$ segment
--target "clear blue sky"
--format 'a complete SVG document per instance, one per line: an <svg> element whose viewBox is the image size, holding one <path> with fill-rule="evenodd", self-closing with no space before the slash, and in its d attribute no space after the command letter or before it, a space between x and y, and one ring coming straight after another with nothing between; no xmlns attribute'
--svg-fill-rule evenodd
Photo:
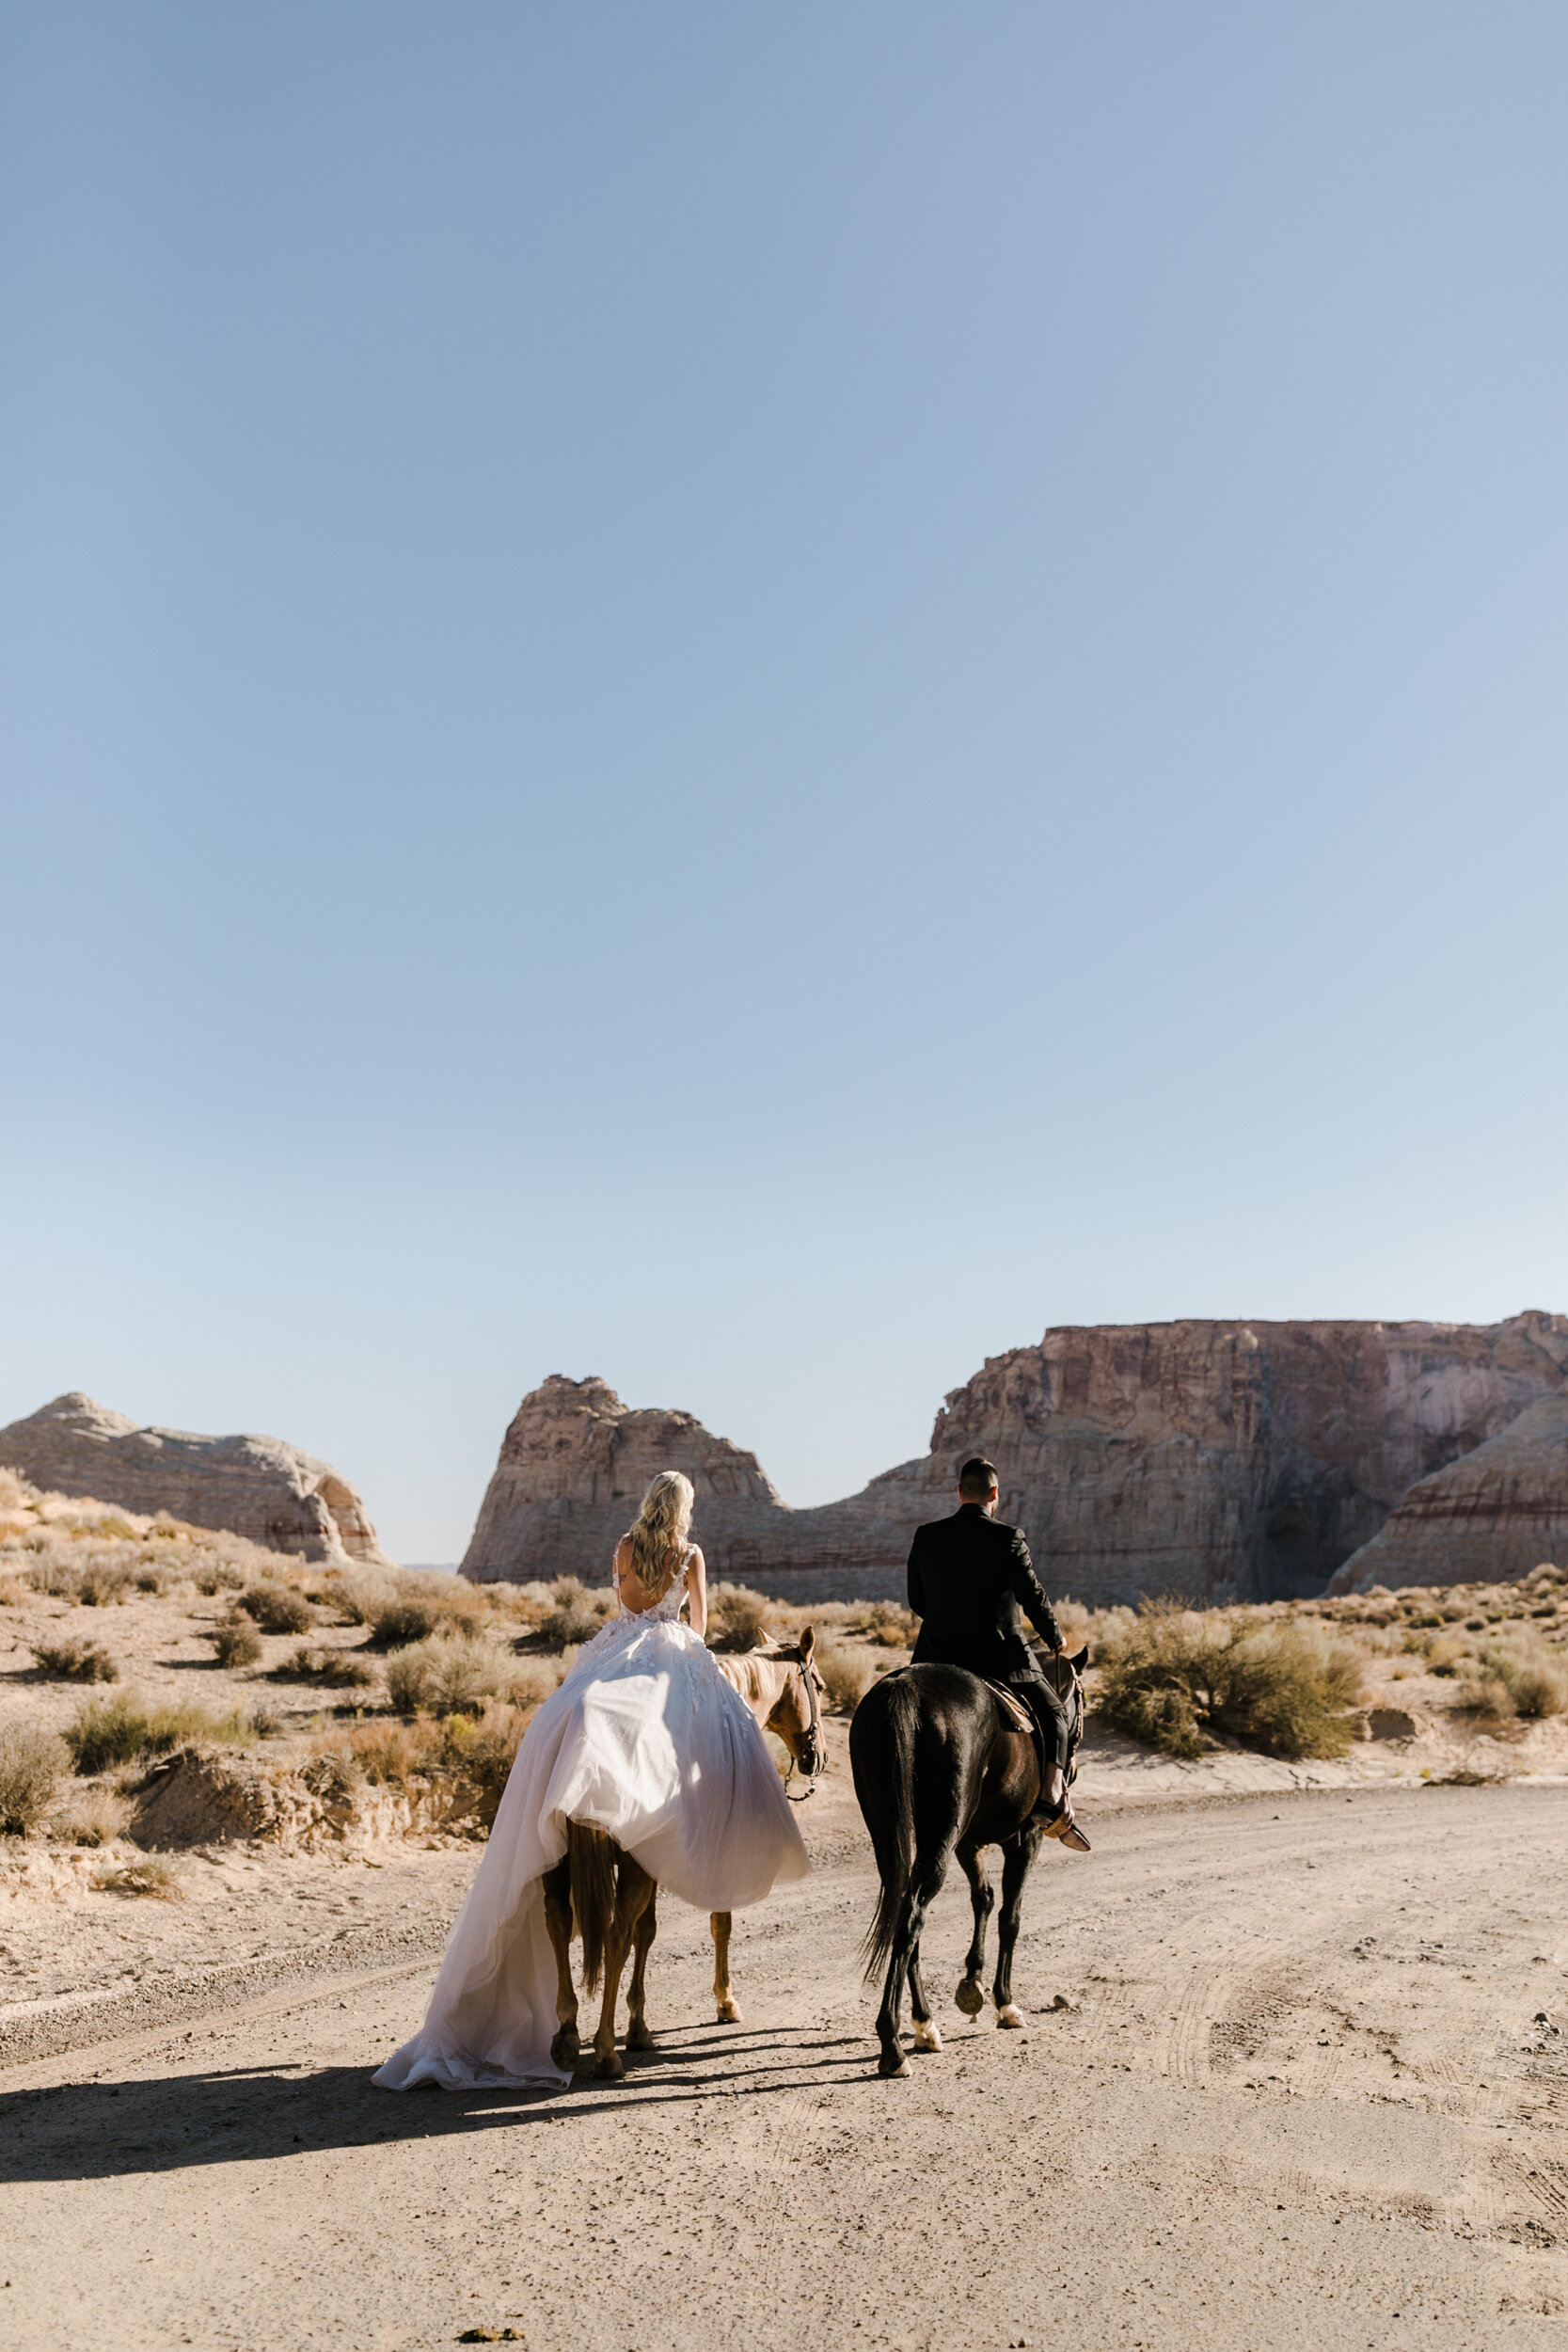
<svg viewBox="0 0 1568 2352"><path fill-rule="evenodd" d="M1568 551L1568 13L1559 5L32 5L0 9L0 639L5 887L0 1422L75 1386L148 1421L280 1434L337 1461L402 1557L455 1559L516 1399L548 1372L601 1373L632 1403L682 1405L758 1454L792 1502L825 1500L924 1446L942 1392L1049 1323L1242 1314L1474 1317L1568 1304L1564 1057Z"/></svg>

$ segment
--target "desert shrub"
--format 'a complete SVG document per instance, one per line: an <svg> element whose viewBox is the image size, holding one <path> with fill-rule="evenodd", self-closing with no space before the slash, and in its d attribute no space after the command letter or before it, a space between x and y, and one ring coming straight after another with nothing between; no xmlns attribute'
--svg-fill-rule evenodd
<svg viewBox="0 0 1568 2352"><path fill-rule="evenodd" d="M767 1613L768 1605L765 1597L745 1586L720 1582L709 1588L707 1639L709 1645L724 1652L746 1652L763 1645L768 1635Z"/></svg>
<svg viewBox="0 0 1568 2352"><path fill-rule="evenodd" d="M1568 1677L1560 1660L1536 1641L1526 1637L1514 1645L1496 1647L1484 1657L1481 1678L1501 1683L1508 1694L1512 1711L1524 1718L1537 1720L1557 1716L1568 1711Z"/></svg>
<svg viewBox="0 0 1568 2352"><path fill-rule="evenodd" d="M460 1714L450 1718L440 1761L460 1772L475 1792L475 1811L485 1829L491 1827L528 1721L528 1711L512 1704L488 1702L477 1722Z"/></svg>
<svg viewBox="0 0 1568 2352"><path fill-rule="evenodd" d="M870 1662L836 1644L819 1642L814 1652L815 1662L821 1676L828 1705L832 1712L851 1715L874 1677Z"/></svg>
<svg viewBox="0 0 1568 2352"><path fill-rule="evenodd" d="M917 1621L910 1612L888 1600L878 1600L862 1612L853 1629L862 1639L885 1648L911 1648L916 1636Z"/></svg>
<svg viewBox="0 0 1568 2352"><path fill-rule="evenodd" d="M395 1588L387 1577L365 1573L345 1572L336 1575L331 1581L329 1599L345 1622L352 1624L370 1624L378 1611L388 1606L395 1596Z"/></svg>
<svg viewBox="0 0 1568 2352"><path fill-rule="evenodd" d="M375 1609L370 1618L372 1645L385 1649L402 1649L428 1639L436 1630L439 1616L434 1606L420 1599L406 1598L387 1602Z"/></svg>
<svg viewBox="0 0 1568 2352"><path fill-rule="evenodd" d="M588 1641L596 1634L614 1606L612 1592L589 1592L578 1578L565 1575L556 1580L551 1588L551 1606L539 1624L539 1638L550 1648L561 1648Z"/></svg>
<svg viewBox="0 0 1568 2352"><path fill-rule="evenodd" d="M132 1808L124 1797L105 1786L85 1788L72 1796L55 1815L52 1823L53 1834L63 1841L82 1848L94 1849L113 1843L126 1829Z"/></svg>
<svg viewBox="0 0 1568 2352"><path fill-rule="evenodd" d="M346 1747L367 1781L377 1787L401 1788L430 1770L433 1761L438 1758L442 1745L442 1726L426 1717L407 1723L378 1722L355 1727L333 1744Z"/></svg>
<svg viewBox="0 0 1568 2352"><path fill-rule="evenodd" d="M1453 1677L1459 1675L1463 1667L1473 1661L1472 1646L1468 1641L1457 1634L1444 1634L1430 1642L1426 1649L1427 1667L1430 1673L1440 1677Z"/></svg>
<svg viewBox="0 0 1568 2352"><path fill-rule="evenodd" d="M190 1865L186 1858L150 1851L128 1863L104 1865L95 1871L90 1883L94 1890L166 1900L183 1900L188 1891Z"/></svg>
<svg viewBox="0 0 1568 2352"><path fill-rule="evenodd" d="M112 1683L119 1679L119 1666L101 1646L77 1636L33 1647L33 1655L41 1672L52 1678L96 1683Z"/></svg>
<svg viewBox="0 0 1568 2352"><path fill-rule="evenodd" d="M20 1607L32 1598L32 1591L15 1576L0 1576L0 1606Z"/></svg>
<svg viewBox="0 0 1568 2352"><path fill-rule="evenodd" d="M537 1686L537 1661L522 1661L494 1644L436 1636L394 1654L388 1665L388 1692L391 1704L400 1713L430 1712L440 1716L477 1709L485 1699L510 1699Z"/></svg>
<svg viewBox="0 0 1568 2352"><path fill-rule="evenodd" d="M1464 1680L1459 1684L1457 1695L1458 1705L1489 1725L1500 1725L1513 1720L1517 1711L1512 1692L1500 1674L1484 1670L1480 1675Z"/></svg>
<svg viewBox="0 0 1568 2352"><path fill-rule="evenodd" d="M304 1632L314 1623L312 1611L303 1596L292 1587L281 1583L260 1582L247 1585L242 1593L239 1605L263 1632L277 1634Z"/></svg>
<svg viewBox="0 0 1568 2352"><path fill-rule="evenodd" d="M246 1580L243 1573L230 1565L210 1560L203 1562L193 1570L192 1580L198 1593L211 1598L223 1591L236 1592L244 1588Z"/></svg>
<svg viewBox="0 0 1568 2352"><path fill-rule="evenodd" d="M120 1606L125 1603L135 1587L134 1575L130 1566L112 1559L92 1561L81 1572L78 1587L78 1597L82 1605L92 1607Z"/></svg>
<svg viewBox="0 0 1568 2352"><path fill-rule="evenodd" d="M133 1581L135 1588L141 1594L153 1597L165 1597L170 1588L170 1579L161 1565L135 1570Z"/></svg>
<svg viewBox="0 0 1568 2352"><path fill-rule="evenodd" d="M249 1732L257 1738L264 1740L277 1736L283 1726L283 1718L277 1708L263 1696L252 1703L245 1720Z"/></svg>
<svg viewBox="0 0 1568 2352"><path fill-rule="evenodd" d="M212 1644L218 1667L231 1670L252 1665L262 1657L263 1645L253 1621L236 1609L230 1612L206 1637Z"/></svg>
<svg viewBox="0 0 1568 2352"><path fill-rule="evenodd" d="M230 1744L242 1743L250 1734L250 1725L236 1712L219 1717L194 1704L152 1705L132 1691L110 1699L86 1702L63 1735L76 1774L87 1778L115 1767L146 1760L169 1752L186 1740L200 1739Z"/></svg>
<svg viewBox="0 0 1568 2352"><path fill-rule="evenodd" d="M312 1682L336 1687L366 1689L376 1686L378 1678L373 1669L360 1658L345 1651L302 1645L287 1661L273 1669L274 1677L280 1680Z"/></svg>
<svg viewBox="0 0 1568 2352"><path fill-rule="evenodd" d="M1349 1746L1354 1729L1347 1715L1361 1694L1361 1667L1350 1644L1288 1619L1262 1622L1155 1607L1101 1643L1094 1707L1104 1721L1166 1754L1190 1757L1202 1752L1202 1730L1224 1734L1264 1753L1293 1758L1338 1755Z"/></svg>
<svg viewBox="0 0 1568 2352"><path fill-rule="evenodd" d="M28 1836L42 1826L67 1769L67 1751L59 1739L28 1724L12 1724L0 1728L0 1834Z"/></svg>

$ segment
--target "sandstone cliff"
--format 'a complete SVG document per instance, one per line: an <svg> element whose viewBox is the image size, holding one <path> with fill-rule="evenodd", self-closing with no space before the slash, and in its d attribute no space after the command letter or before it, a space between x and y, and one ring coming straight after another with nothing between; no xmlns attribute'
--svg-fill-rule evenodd
<svg viewBox="0 0 1568 2352"><path fill-rule="evenodd" d="M157 1427L143 1427L80 1392L70 1392L0 1431L0 1466L13 1469L35 1486L69 1495L87 1495L141 1514L165 1513L194 1525L229 1531L270 1549L325 1562L357 1561L388 1565L357 1492L328 1465L278 1439L255 1436L209 1437Z"/></svg>
<svg viewBox="0 0 1568 2352"><path fill-rule="evenodd" d="M603 1581L611 1549L655 1469L681 1468L698 1487L696 1528L713 1575L771 1585L811 1573L816 1597L895 1589L914 1525L950 1510L958 1463L972 1451L990 1454L1002 1474L1002 1514L1023 1526L1051 1589L1098 1605L1168 1591L1200 1602L1312 1594L1375 1534L1411 1486L1499 1435L1528 1405L1561 1389L1568 1370L1568 1318L1529 1312L1488 1327L1432 1324L1197 1322L1050 1329L1039 1343L990 1360L938 1413L928 1454L888 1471L842 1502L791 1511L754 1461L682 1413L629 1412L602 1382L552 1379L525 1400L512 1426L462 1570L480 1580L571 1572Z"/></svg>
<svg viewBox="0 0 1568 2352"><path fill-rule="evenodd" d="M1332 1581L1333 1591L1516 1580L1544 1562L1568 1562L1568 1392L1539 1399L1498 1434L1445 1469L1414 1484L1377 1534L1353 1555Z"/></svg>

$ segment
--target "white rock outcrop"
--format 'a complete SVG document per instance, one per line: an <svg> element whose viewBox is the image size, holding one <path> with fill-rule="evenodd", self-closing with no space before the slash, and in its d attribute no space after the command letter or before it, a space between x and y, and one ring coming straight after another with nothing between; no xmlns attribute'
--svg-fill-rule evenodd
<svg viewBox="0 0 1568 2352"><path fill-rule="evenodd" d="M255 1435L211 1437L135 1422L81 1392L71 1392L0 1430L0 1466L14 1470L34 1486L65 1495L88 1496L146 1516L164 1513L196 1526L229 1531L268 1549L326 1563L388 1565L357 1491L328 1464L281 1440Z"/></svg>

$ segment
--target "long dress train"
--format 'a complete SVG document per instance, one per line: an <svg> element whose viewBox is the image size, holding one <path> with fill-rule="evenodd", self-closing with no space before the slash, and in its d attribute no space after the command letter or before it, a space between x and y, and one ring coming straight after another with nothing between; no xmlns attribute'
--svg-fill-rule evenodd
<svg viewBox="0 0 1568 2352"><path fill-rule="evenodd" d="M561 2087L571 2078L548 2054L555 2026L556 1964L545 1920L541 1878L564 1853L568 1820L592 1824L609 1834L665 1888L705 1912L742 1909L809 1867L799 1830L754 1717L693 1631L677 1620L686 1583L684 1567L661 1600L645 1613L617 1614L583 1649L571 1672L532 1718L520 1745L471 1889L453 1927L421 2029L373 2074L375 2084L398 2090L429 2081L452 2089L504 2085Z"/></svg>

